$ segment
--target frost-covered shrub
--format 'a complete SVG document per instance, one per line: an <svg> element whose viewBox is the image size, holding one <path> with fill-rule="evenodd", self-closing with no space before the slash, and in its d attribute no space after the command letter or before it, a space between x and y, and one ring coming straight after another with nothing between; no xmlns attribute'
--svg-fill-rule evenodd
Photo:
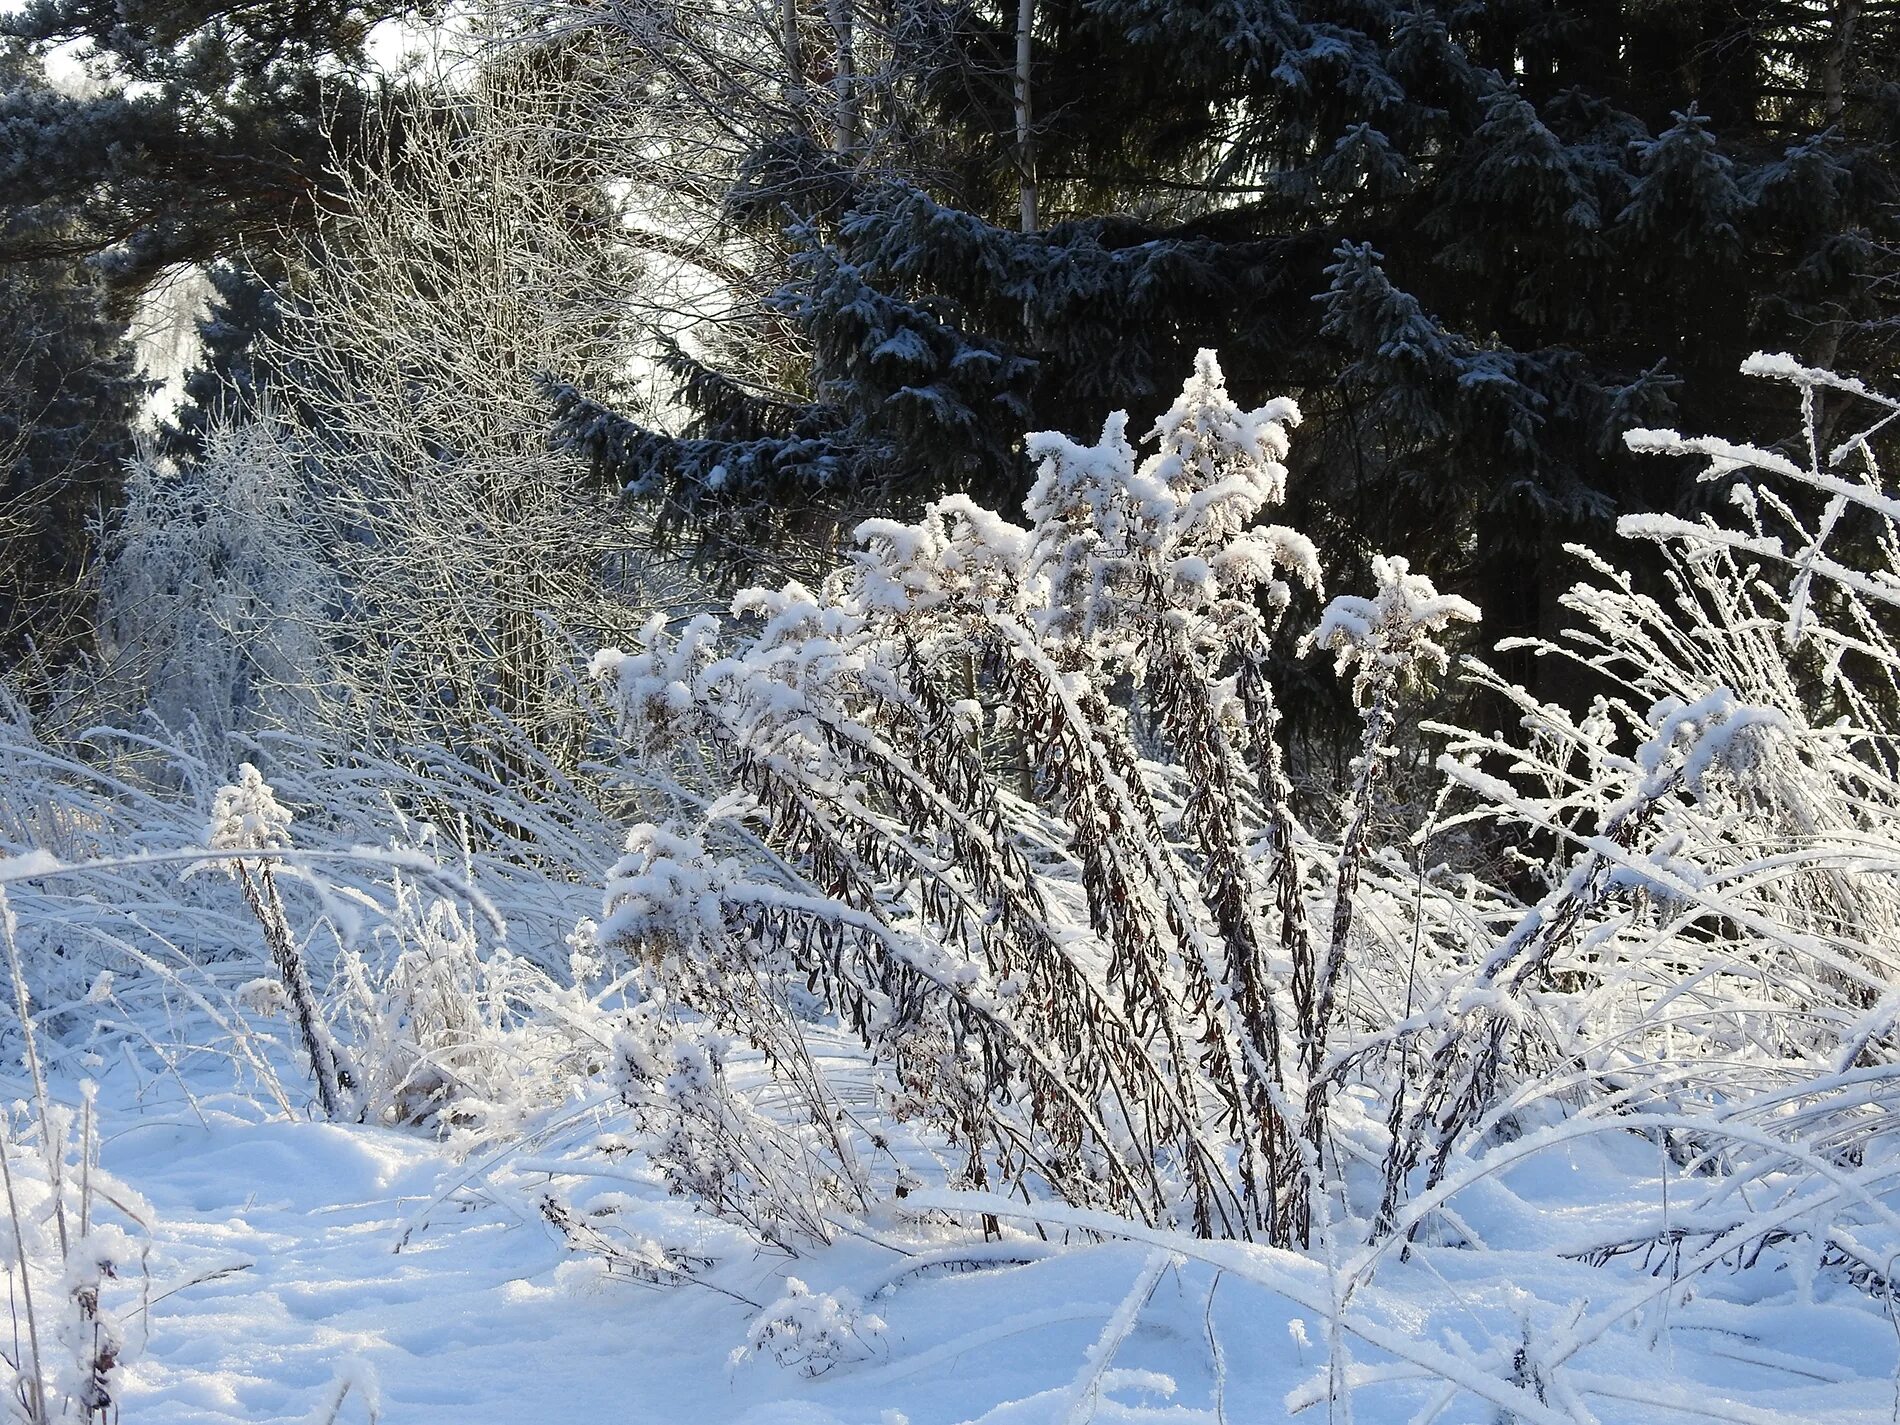
<svg viewBox="0 0 1900 1425"><path fill-rule="evenodd" d="M918 525L869 520L845 565L820 585L741 594L738 630L704 617L595 660L641 757L722 768L730 788L691 823L637 827L609 884L602 935L638 951L669 996L761 1048L772 1066L800 1065L817 1015L872 1044L884 1120L924 1129L962 1156L952 1184L1036 1192L1207 1233L1404 1240L1466 1186L1540 1146L1600 1131L1655 1136L1695 1201L1686 1270L1788 1242L1884 1291L1899 1170L1889 1098L1896 1075L1900 670L1900 513L1874 458L1898 407L1855 383L1765 357L1749 369L1794 383L1807 410L1806 456L1638 432L1637 449L1700 455L1731 488L1735 521L1632 517L1623 533L1654 545L1665 576L1656 593L1581 549L1597 576L1567 598L1577 629L1539 653L1579 661L1600 693L1587 708L1545 706L1473 660L1464 671L1518 718L1497 733L1441 726L1443 786L1415 824L1392 829L1381 791L1407 686L1449 670L1448 636L1478 613L1397 561L1375 561L1375 589L1335 600L1305 645L1335 653L1364 724L1330 840L1300 823L1286 782L1263 649L1293 582L1316 577L1303 539L1255 521L1281 493L1290 406L1239 411L1207 357L1140 457L1113 420L1096 446L1032 436L1041 472L1020 526L959 497L938 502ZM904 1190L897 1154L850 1122L823 1074L785 1072L828 1180L878 1199ZM1475 841L1545 886L1528 899L1444 859ZM1591 1249L1606 1256L1656 1243L1651 1223ZM1823 452L1821 429L1858 431Z"/></svg>
<svg viewBox="0 0 1900 1425"><path fill-rule="evenodd" d="M366 1121L426 1128L441 1134L458 1153L511 1136L611 1063L611 1040L622 1018L615 986L603 987L604 1004L589 988L601 968L578 935L566 983L497 942L483 948L481 933L497 929L474 907L398 868L389 883L390 899L366 949L342 949L333 987L334 1015L347 1029L362 1115Z"/></svg>
<svg viewBox="0 0 1900 1425"><path fill-rule="evenodd" d="M1363 1056L1400 1050L1380 1222L1406 1224L1483 1168L1498 1137L1567 1118L1549 1133L1637 1130L1657 1136L1689 1182L1672 1199L1690 1228L1676 1239L1681 1263L1738 1260L1787 1239L1881 1292L1900 1244L1894 1084L1900 1077L1900 784L1894 746L1900 727L1900 513L1877 460L1900 405L1851 381L1778 357L1753 357L1743 370L1796 388L1806 420L1794 454L1663 432L1632 432L1632 449L1704 459L1703 479L1728 485L1728 518L1626 517L1621 532L1654 547L1665 576L1655 593L1584 549L1596 576L1566 597L1575 629L1538 652L1579 662L1602 691L1582 712L1539 703L1477 663L1471 675L1521 715L1513 736L1457 731L1441 767L1475 819L1558 848L1540 901L1511 911L1465 966L1446 965L1429 1008L1333 1066L1338 1077L1369 1076ZM1643 1250L1658 1240L1646 1225L1601 1251ZM1407 1195L1427 1189L1419 1208L1400 1209ZM1851 432L1826 450L1821 431Z"/></svg>
<svg viewBox="0 0 1900 1425"><path fill-rule="evenodd" d="M378 970L353 953L343 957L344 996L366 1119L374 1122L445 1126L475 1121L488 1106L511 1099L514 1074L504 1047L503 1006L491 991L489 971L479 953L475 927L458 905L442 897L427 898L415 886L398 876L388 930L397 948L387 968Z"/></svg>
<svg viewBox="0 0 1900 1425"><path fill-rule="evenodd" d="M212 428L202 457L184 468L150 457L135 464L126 482L125 502L108 527L100 597L99 642L106 678L94 691L107 691L123 715L152 715L169 728L199 728L214 747L230 732L269 726L311 731L334 718L333 670L324 635L335 617L335 577L326 548L334 536L293 443L272 422Z"/></svg>
<svg viewBox="0 0 1900 1425"><path fill-rule="evenodd" d="M0 1209L0 1266L13 1307L12 1350L0 1349L0 1373L4 1373L9 1417L34 1425L104 1425L119 1418L117 1399L128 1350L120 1313L132 1306L144 1268L141 1247L119 1223L135 1212L150 1214L134 1193L108 1177L95 1161L97 1148L89 1093L82 1114L42 1103L39 1120L26 1129L9 1112L0 1126Z"/></svg>
<svg viewBox="0 0 1900 1425"><path fill-rule="evenodd" d="M843 1199L864 1205L860 1186L848 1179L849 1154L839 1163L829 1162L827 1149L840 1149L839 1139L826 1140L811 1125L768 1115L734 1088L728 1070L730 1037L657 987L628 1014L615 1040L608 1079L641 1135L641 1146L672 1192L693 1198L745 1226L760 1240L776 1245L829 1241L833 1234L825 1216L826 1205Z"/></svg>
<svg viewBox="0 0 1900 1425"><path fill-rule="evenodd" d="M797 1277L786 1277L784 1294L765 1308L753 1321L748 1333L748 1347L752 1353L770 1354L779 1365L810 1377L820 1376L834 1369L873 1358L879 1353L885 1324L879 1316L864 1310L854 1294L844 1289L834 1292L814 1291ZM745 1359L746 1351L735 1352L735 1362Z"/></svg>
<svg viewBox="0 0 1900 1425"><path fill-rule="evenodd" d="M1296 583L1318 584L1312 545L1259 517L1283 496L1292 402L1243 411L1207 353L1140 456L1116 416L1093 447L1048 434L1029 438L1040 473L1018 526L960 496L937 502L918 525L866 521L855 554L818 589L749 590L734 605L754 630L729 641L710 617L670 633L655 619L638 651L601 653L594 669L617 693L628 738L645 761L713 754L735 787L696 827L638 828L610 887L603 932L639 947L680 994L786 1063L799 1034L786 986L802 979L890 1065L885 1090L926 1115L965 1155L964 1182L979 1187L1032 1180L1067 1198L1209 1233L1305 1237L1308 1156L1298 1144L1301 1063L1321 1055L1351 914L1322 942L1309 931L1307 840L1291 811L1266 666L1267 641ZM1170 760L1146 761L1132 731L1129 685ZM815 1079L806 1096L814 1124L836 1120Z"/></svg>

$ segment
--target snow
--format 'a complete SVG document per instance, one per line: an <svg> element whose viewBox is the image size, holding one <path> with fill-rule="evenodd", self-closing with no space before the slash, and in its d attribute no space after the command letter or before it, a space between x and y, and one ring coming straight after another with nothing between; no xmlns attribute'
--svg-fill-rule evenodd
<svg viewBox="0 0 1900 1425"><path fill-rule="evenodd" d="M1089 1299L1106 1272L1052 1272L1008 1292L1009 1310L997 1313L995 1284L949 1273L916 1278L890 1293L900 1342L876 1353L865 1371L842 1364L821 1379L759 1359L735 1367L729 1358L751 1332L751 1309L692 1286L655 1290L572 1269L570 1255L543 1229L491 1203L448 1210L398 1247L406 1214L460 1174L428 1141L388 1130L309 1123L184 1122L168 1116L121 1125L104 1158L110 1169L144 1187L161 1223L152 1246L158 1290L224 1270L230 1274L181 1289L153 1305L145 1354L128 1372L125 1417L143 1422L302 1421L338 1374L364 1362L379 1380L382 1412L391 1421L479 1423L584 1418L670 1425L674 1422L880 1422L886 1402L897 1402L914 1425L965 1418L1062 1379L1033 1369L1044 1353L1066 1345L1072 1362L1113 1302ZM723 1270L720 1280L766 1301L796 1278L782 1258L748 1255ZM798 1269L820 1280L850 1272L875 1283L893 1257L857 1244ZM660 1205L689 1218L692 1209L659 1198ZM987 1362L980 1378L966 1371L973 1358Z"/></svg>
<svg viewBox="0 0 1900 1425"><path fill-rule="evenodd" d="M1490 1422L1502 1408L1535 1422L1805 1421L1837 1425L1890 1419L1898 1360L1894 1325L1880 1304L1846 1286L1773 1269L1683 1279L1651 1275L1641 1255L1596 1267L1560 1255L1625 1227L1650 1146L1624 1132L1599 1141L1561 1132L1463 1193L1460 1214L1484 1247L1420 1244L1405 1263L1393 1251L1348 1253L1340 1264L1241 1242L1204 1242L1075 1209L935 1189L836 1244L798 1258L759 1249L632 1171L624 1188L649 1223L719 1255L702 1282L658 1287L611 1276L573 1254L529 1207L536 1172L473 1174L426 1134L138 1101L131 1076L108 1071L100 1088L101 1166L143 1198L147 1311L125 1313L133 1349L122 1379L123 1418L144 1425L317 1419L347 1382L338 1419L473 1425L593 1418L639 1425L1063 1425L1086 1420L1264 1421L1321 1403L1333 1371L1354 1383L1353 1418L1368 1425L1409 1421L1448 1379L1466 1388L1438 1419ZM774 1339L771 1324L791 1316L830 1323L850 1348L814 1355ZM1587 1404L1587 1418L1509 1378L1518 1350ZM1005 1218L1005 1241L986 1242L969 1227L983 1211Z"/></svg>

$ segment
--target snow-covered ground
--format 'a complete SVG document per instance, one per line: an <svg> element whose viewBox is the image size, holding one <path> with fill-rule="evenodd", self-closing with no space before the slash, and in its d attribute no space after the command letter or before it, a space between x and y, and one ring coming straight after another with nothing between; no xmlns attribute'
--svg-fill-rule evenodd
<svg viewBox="0 0 1900 1425"><path fill-rule="evenodd" d="M1389 1251L1347 1301L1336 1354L1324 1321L1354 1256L1304 1258L1237 1243L1092 1241L1059 1225L1077 1215L1041 1208L1047 1241L1022 1219L986 1245L973 1217L873 1221L835 1246L797 1260L760 1249L628 1167L630 1211L646 1232L714 1260L700 1284L657 1286L613 1275L573 1253L533 1209L538 1173L453 1160L426 1134L275 1118L177 1102L132 1104L128 1075L107 1074L101 1090L102 1164L150 1208L146 1275L120 1284L133 1349L122 1382L123 1419L134 1422L360 1420L477 1425L559 1420L747 1425L1046 1425L1079 1421L1258 1422L1289 1418L1442 1421L1579 1420L1891 1421L1900 1406L1895 1320L1863 1292L1769 1259L1740 1274L1723 1267L1671 1289L1668 1265L1633 1257L1594 1267L1561 1256L1616 1205L1595 1201L1595 1183L1640 1192L1644 1141L1562 1144L1471 1193L1460 1216L1484 1244L1422 1246L1403 1264ZM784 1337L747 1349L761 1306L783 1301L791 1277L855 1310L855 1331L833 1362ZM1351 1394L1327 1407L1328 1380L1344 1376Z"/></svg>

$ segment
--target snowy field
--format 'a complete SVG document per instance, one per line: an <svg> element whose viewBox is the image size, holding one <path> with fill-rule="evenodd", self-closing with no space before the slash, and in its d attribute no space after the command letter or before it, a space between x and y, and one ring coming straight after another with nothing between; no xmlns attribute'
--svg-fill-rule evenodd
<svg viewBox="0 0 1900 1425"><path fill-rule="evenodd" d="M626 1191L643 1230L716 1261L699 1284L656 1286L613 1275L570 1251L534 1210L540 1177L517 1166L483 1174L415 1133L191 1109L153 1085L141 1106L123 1069L101 1085L102 1166L142 1198L144 1277L123 1281L132 1354L123 1378L123 1419L141 1422L360 1420L476 1425L570 1419L744 1425L1064 1425L1079 1421L1246 1422L1299 1419L1523 1421L1891 1421L1896 1405L1896 1326L1878 1301L1782 1264L1674 1284L1668 1261L1593 1267L1563 1257L1621 1215L1592 1188L1608 1179L1644 1189L1641 1142L1557 1146L1473 1193L1460 1212L1484 1250L1425 1247L1359 1275L1337 1341L1325 1323L1359 1260L1343 1251L1337 1267L1242 1243L1087 1241L1046 1210L1047 1241L1020 1218L994 1243L974 1232L888 1213L836 1247L794 1261L756 1248L628 1165ZM857 1334L832 1362L820 1348L748 1349L749 1332L793 1280L860 1304ZM1561 1381L1570 1399L1537 1400L1539 1372ZM1327 1407L1328 1381L1342 1376L1354 1389Z"/></svg>

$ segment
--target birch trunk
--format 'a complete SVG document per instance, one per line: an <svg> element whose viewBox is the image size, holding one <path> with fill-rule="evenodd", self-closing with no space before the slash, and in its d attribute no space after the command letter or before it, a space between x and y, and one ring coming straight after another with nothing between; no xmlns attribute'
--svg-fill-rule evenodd
<svg viewBox="0 0 1900 1425"><path fill-rule="evenodd" d="M1039 197L1032 136L1032 105L1030 69L1035 0L1018 0L1016 43L1016 59L1013 90L1018 164L1021 187L1021 230L1027 234L1039 230Z"/></svg>

